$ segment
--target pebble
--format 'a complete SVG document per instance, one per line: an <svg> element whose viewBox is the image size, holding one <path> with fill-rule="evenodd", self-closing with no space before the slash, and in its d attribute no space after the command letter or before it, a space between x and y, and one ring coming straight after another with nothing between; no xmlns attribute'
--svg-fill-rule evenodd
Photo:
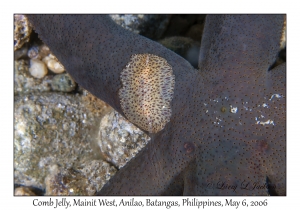
<svg viewBox="0 0 300 210"><path fill-rule="evenodd" d="M52 88L54 91L69 92L73 91L76 87L76 83L75 82L69 74L65 73L66 74L61 74L54 76L51 84Z"/></svg>
<svg viewBox="0 0 300 210"><path fill-rule="evenodd" d="M31 59L30 62L30 66L29 71L32 76L39 79L43 78L48 72L48 70L44 62L41 61L37 59Z"/></svg>
<svg viewBox="0 0 300 210"><path fill-rule="evenodd" d="M38 59L40 60L41 58L39 54L39 47L36 45L33 46L29 48L31 49L29 49L27 54L30 59Z"/></svg>
<svg viewBox="0 0 300 210"><path fill-rule="evenodd" d="M42 79L37 79L32 76L31 75L29 71L29 61L27 60L21 59L14 62L14 74L15 72L14 79L14 93L17 94L29 93L42 92L48 92L52 90L51 85L53 75L47 75Z"/></svg>
<svg viewBox="0 0 300 210"><path fill-rule="evenodd" d="M28 54L27 54L29 58L33 59L37 59L41 60L45 57L49 55L50 53L49 47L44 44L40 45L34 44L33 47L32 45L28 51Z"/></svg>
<svg viewBox="0 0 300 210"><path fill-rule="evenodd" d="M43 62L47 65L48 69L57 74L63 73L65 70L64 66L58 61L57 60L52 54L50 54L48 55L43 58Z"/></svg>

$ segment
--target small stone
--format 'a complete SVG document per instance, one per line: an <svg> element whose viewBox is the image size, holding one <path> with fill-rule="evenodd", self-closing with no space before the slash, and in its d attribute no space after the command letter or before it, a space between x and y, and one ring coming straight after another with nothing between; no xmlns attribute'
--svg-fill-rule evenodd
<svg viewBox="0 0 300 210"><path fill-rule="evenodd" d="M44 44L43 43L40 47L39 45L39 53L42 59L46 56L48 56L50 54L50 50L48 46Z"/></svg>
<svg viewBox="0 0 300 210"><path fill-rule="evenodd" d="M51 91L51 83L53 76L54 75L48 75L46 76L42 79L36 79L32 77L29 71L29 64L28 60L21 59L16 61L15 60L14 69L15 74L14 77L14 93L17 94L24 93L45 92Z"/></svg>
<svg viewBox="0 0 300 210"><path fill-rule="evenodd" d="M31 49L29 49L27 54L30 59L38 59L40 60L41 58L39 54L39 47L36 45L33 46L29 48Z"/></svg>
<svg viewBox="0 0 300 210"><path fill-rule="evenodd" d="M58 61L56 57L55 57L51 54L49 54L49 55L43 58L43 62L47 65L48 69L57 74L63 73L65 70L64 66Z"/></svg>
<svg viewBox="0 0 300 210"><path fill-rule="evenodd" d="M43 78L48 72L48 70L44 62L41 61L37 59L31 59L30 62L30 66L29 71L32 76L39 79Z"/></svg>
<svg viewBox="0 0 300 210"><path fill-rule="evenodd" d="M168 14L167 15L155 14L132 14L134 15L126 14L122 14L118 15L118 14L110 15L110 16L114 22L126 29L138 34L142 35L148 38L156 40L161 38L163 35L169 24L172 15Z"/></svg>
<svg viewBox="0 0 300 210"><path fill-rule="evenodd" d="M36 196L36 195L32 190L27 187L19 187L15 189L14 194L16 196Z"/></svg>
<svg viewBox="0 0 300 210"><path fill-rule="evenodd" d="M58 91L65 92L69 92L73 91L76 87L76 83L75 82L71 77L70 75L66 73L67 74L62 74L54 76L51 85L53 90Z"/></svg>
<svg viewBox="0 0 300 210"><path fill-rule="evenodd" d="M27 54L29 58L33 59L37 59L42 60L42 59L50 54L50 50L49 50L48 46L44 45L46 44L38 45L34 44L33 47L32 45L28 51L28 54Z"/></svg>

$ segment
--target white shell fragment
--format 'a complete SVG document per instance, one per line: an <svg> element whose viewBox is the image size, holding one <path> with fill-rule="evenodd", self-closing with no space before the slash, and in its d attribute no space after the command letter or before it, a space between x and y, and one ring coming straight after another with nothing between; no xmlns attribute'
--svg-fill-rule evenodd
<svg viewBox="0 0 300 210"><path fill-rule="evenodd" d="M37 59L31 59L30 62L30 66L29 71L32 76L39 79L44 77L48 72L46 65L41 61Z"/></svg>
<svg viewBox="0 0 300 210"><path fill-rule="evenodd" d="M43 58L43 62L45 62L48 68L53 72L57 74L63 73L65 70L64 66L58 61L56 57L51 54L49 54L49 55Z"/></svg>

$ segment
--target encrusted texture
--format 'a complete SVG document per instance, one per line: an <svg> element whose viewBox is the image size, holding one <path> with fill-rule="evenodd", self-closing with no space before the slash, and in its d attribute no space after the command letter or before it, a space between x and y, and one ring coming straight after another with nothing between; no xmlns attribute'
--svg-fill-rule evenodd
<svg viewBox="0 0 300 210"><path fill-rule="evenodd" d="M118 169L122 167L133 157L150 141L150 137L146 135L143 131L132 124L116 111L112 109L101 118L99 127L99 131L95 138L97 146L99 147L100 153L104 160L105 160L113 165Z"/></svg>
<svg viewBox="0 0 300 210"><path fill-rule="evenodd" d="M42 79L44 80L33 78L29 72L29 62L25 60L14 61L14 74L15 72L14 79L14 94L20 94L34 92L46 92L51 90L51 84L52 78L51 76L47 76Z"/></svg>
<svg viewBox="0 0 300 210"><path fill-rule="evenodd" d="M173 97L175 81L175 77L173 74L172 68L165 59L155 55L149 54L136 54L131 57L129 62L121 73L121 79L123 87L120 89L119 93L122 109L126 117L131 121L150 133L156 133L163 129L166 123L169 122L171 115L171 110L170 103Z"/></svg>
<svg viewBox="0 0 300 210"><path fill-rule="evenodd" d="M147 37L153 40L153 39L156 40L162 37L163 34L166 30L169 25L170 20L172 15L168 14L167 15L157 14L150 14L146 15L140 14L114 14L109 16L119 25L128 30L133 32Z"/></svg>
<svg viewBox="0 0 300 210"><path fill-rule="evenodd" d="M29 41L30 34L32 30L32 28L28 21L26 16L22 15L14 15L14 50L16 50L22 47L23 44Z"/></svg>

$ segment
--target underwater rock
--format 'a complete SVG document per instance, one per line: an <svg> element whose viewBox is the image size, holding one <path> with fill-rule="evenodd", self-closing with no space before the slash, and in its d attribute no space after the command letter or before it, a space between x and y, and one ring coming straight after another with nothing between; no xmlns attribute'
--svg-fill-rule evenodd
<svg viewBox="0 0 300 210"><path fill-rule="evenodd" d="M27 54L30 59L38 59L40 60L41 58L39 54L39 49L37 45L32 46L30 49L29 49Z"/></svg>
<svg viewBox="0 0 300 210"><path fill-rule="evenodd" d="M114 111L109 112L106 110L112 110L107 104L96 98L86 91L81 95L78 94L74 95L59 93L46 92L15 96L15 110L14 115L15 119L14 136L14 180L16 184L39 188L45 190L47 195L93 195L100 190L105 183L112 177L117 170L115 167L120 168L136 154L150 140L148 136L125 119L121 115Z"/></svg>
<svg viewBox="0 0 300 210"><path fill-rule="evenodd" d="M45 92L41 94L39 93L25 95L15 96L14 117L14 178L15 184L36 187L41 189L45 189L45 178L49 172L49 167L56 164L66 168L76 168L86 161L91 161L95 159L95 154L90 143L93 141L91 136L92 131L96 133L99 130L93 130L95 125L99 123L99 118L83 106L84 103L80 95L72 95L57 93L51 93Z"/></svg>
<svg viewBox="0 0 300 210"><path fill-rule="evenodd" d="M85 179L86 184L85 189L87 193L85 194L88 195L95 195L96 192L100 191L100 190L104 185L117 171L117 169L105 161L99 160L94 160L89 162L83 163L77 168Z"/></svg>
<svg viewBox="0 0 300 210"><path fill-rule="evenodd" d="M109 178L115 174L116 169L105 162L100 160L92 160L94 161L89 161L82 164L84 166L80 166L80 169L75 170L71 168L67 169L56 165L52 165L49 169L49 173L45 179L45 195L56 196L84 195L95 195L96 192L99 191Z"/></svg>
<svg viewBox="0 0 300 210"><path fill-rule="evenodd" d="M137 15L139 14L129 15L131 14L121 15L116 14L114 15L110 15L110 16L116 23L120 25L124 28L129 30L137 34L139 34L155 40L160 39L167 28L171 17L173 15L165 15L149 14L141 15L143 14Z"/></svg>
<svg viewBox="0 0 300 210"><path fill-rule="evenodd" d="M63 92L69 92L73 91L76 87L76 83L75 82L72 78L68 73L64 74L61 74L54 76L51 84L53 90Z"/></svg>
<svg viewBox="0 0 300 210"><path fill-rule="evenodd" d="M14 89L14 93L17 94L25 93L42 92L46 92L51 90L51 85L52 77L54 76L46 76L42 79L38 79L34 78L30 75L29 70L28 71L29 66L28 62L25 60L19 60L14 62Z"/></svg>
<svg viewBox="0 0 300 210"><path fill-rule="evenodd" d="M43 58L43 62L47 65L48 69L52 71L54 73L59 74L64 72L65 70L64 66L62 65L54 55L50 54L48 55Z"/></svg>
<svg viewBox="0 0 300 210"><path fill-rule="evenodd" d="M16 50L22 47L23 44L29 41L30 33L31 35L32 28L26 16L17 14L19 15L14 15L14 50Z"/></svg>
<svg viewBox="0 0 300 210"><path fill-rule="evenodd" d="M28 57L27 56L28 48L28 44L24 44L22 47L14 51L14 59L15 61L20 59Z"/></svg>
<svg viewBox="0 0 300 210"><path fill-rule="evenodd" d="M51 70L54 73L58 74L64 72L65 70L64 66L63 66L53 54L51 54L49 47L44 44L40 45L35 44L29 49L27 54L29 58L34 59L42 60L46 65L50 71Z"/></svg>
<svg viewBox="0 0 300 210"><path fill-rule="evenodd" d="M32 59L31 58L30 63L29 71L32 76L39 79L43 78L48 72L48 70L44 62L43 62L38 59Z"/></svg>
<svg viewBox="0 0 300 210"><path fill-rule="evenodd" d="M44 44L39 44L41 45L35 44L33 44L28 51L28 57L32 59L37 59L42 60L45 56L49 55L50 52L49 47Z"/></svg>
<svg viewBox="0 0 300 210"><path fill-rule="evenodd" d="M17 187L14 192L14 195L17 196L36 196L36 195L30 188L26 187Z"/></svg>
<svg viewBox="0 0 300 210"><path fill-rule="evenodd" d="M112 109L105 115L104 115L100 122L99 131L95 138L100 149L100 153L106 161L110 162L118 168L122 167L133 157L147 144L150 139L144 132L135 126L127 120L121 115L117 112Z"/></svg>

